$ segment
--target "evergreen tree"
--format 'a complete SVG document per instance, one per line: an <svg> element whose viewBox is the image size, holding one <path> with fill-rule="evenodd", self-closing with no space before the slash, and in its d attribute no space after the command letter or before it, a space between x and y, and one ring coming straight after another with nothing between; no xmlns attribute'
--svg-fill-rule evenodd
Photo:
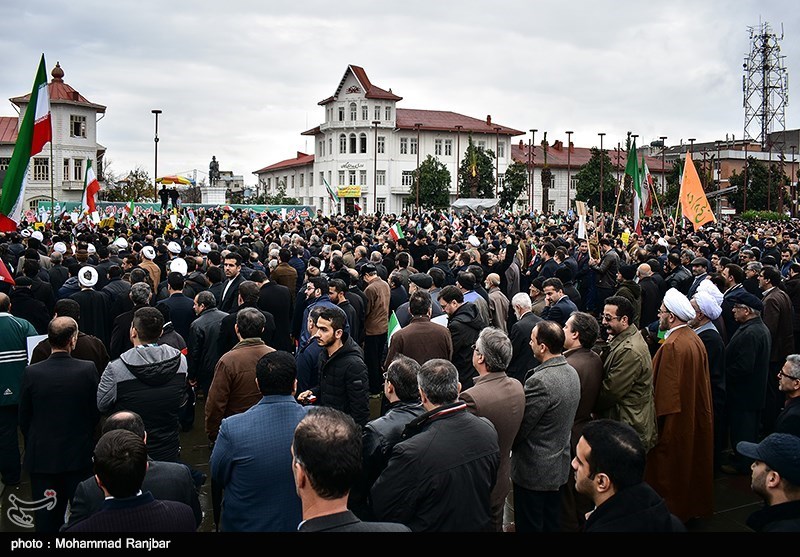
<svg viewBox="0 0 800 557"><path fill-rule="evenodd" d="M459 196L470 198L494 198L495 192L494 151L476 147L470 134L469 142L459 169Z"/></svg>
<svg viewBox="0 0 800 557"><path fill-rule="evenodd" d="M521 194L526 191L528 180L528 174L527 167L524 163L514 162L506 169L504 184L499 196L500 206L505 209L512 210Z"/></svg>
<svg viewBox="0 0 800 557"><path fill-rule="evenodd" d="M450 202L449 187L451 179L450 173L444 164L429 154L415 172L414 182L410 187L409 195L406 199L409 204L416 203L416 182L419 178L419 195L420 205L427 208L440 208L449 207Z"/></svg>
<svg viewBox="0 0 800 557"><path fill-rule="evenodd" d="M598 148L591 148L591 159L580 168L575 177L577 183L576 192L576 199L585 202L591 207L600 208L600 167L601 153ZM604 209L613 205L615 198L615 189L617 182L614 176L614 167L606 150L602 153L603 167L603 201Z"/></svg>
<svg viewBox="0 0 800 557"><path fill-rule="evenodd" d="M748 183L747 194L747 210L761 211L766 210L778 210L778 192L782 189L778 186L788 184L788 177L782 172L779 164L773 163L768 169L766 164L749 156L747 172ZM729 179L730 186L738 186L738 190L734 193L728 195L728 199L739 214L744 211L744 194L743 190L744 178L744 171L740 174L734 171ZM789 197L786 192L786 188L783 188L784 208L788 207ZM767 190L771 185L770 208L767 207Z"/></svg>

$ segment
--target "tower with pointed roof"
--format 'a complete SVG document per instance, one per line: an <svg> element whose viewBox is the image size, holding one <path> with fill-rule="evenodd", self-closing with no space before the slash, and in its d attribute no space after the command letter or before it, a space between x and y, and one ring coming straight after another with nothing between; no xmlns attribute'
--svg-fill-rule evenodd
<svg viewBox="0 0 800 557"><path fill-rule="evenodd" d="M64 72L58 61L51 72L51 80L48 85L53 131L53 160L51 165L49 144L32 162L26 194L26 207L35 209L39 201L50 201L50 173L53 172L55 201L81 201L85 174L89 160L100 176L105 148L97 142L97 128L98 116L105 114L106 106L91 102L64 81ZM10 117L0 116L0 173L4 171L13 152L19 126L29 104L30 94L8 99L19 109L19 115Z"/></svg>

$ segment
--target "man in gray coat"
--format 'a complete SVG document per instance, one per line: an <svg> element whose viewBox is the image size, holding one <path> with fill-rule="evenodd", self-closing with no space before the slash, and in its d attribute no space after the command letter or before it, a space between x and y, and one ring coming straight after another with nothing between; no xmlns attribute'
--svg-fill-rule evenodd
<svg viewBox="0 0 800 557"><path fill-rule="evenodd" d="M570 439L571 429L580 399L580 382L578 374L562 355L565 338L563 330L556 322L542 321L535 326L531 333L531 346L537 359L542 362L526 379L524 389L526 402L522 423L513 445L512 462L512 475L515 511L516 532L553 532L559 530L560 495L559 490L567 481L570 470Z"/></svg>
<svg viewBox="0 0 800 557"><path fill-rule="evenodd" d="M220 350L221 321L229 314L216 308L216 300L213 294L208 291L197 293L194 299L194 308L197 318L191 323L188 343L188 375L190 383L201 389L203 393L207 393L212 381L215 367L221 355Z"/></svg>

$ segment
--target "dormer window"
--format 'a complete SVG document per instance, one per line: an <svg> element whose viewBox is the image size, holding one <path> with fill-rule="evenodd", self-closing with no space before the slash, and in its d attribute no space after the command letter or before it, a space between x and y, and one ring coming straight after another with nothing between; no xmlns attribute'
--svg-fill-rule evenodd
<svg viewBox="0 0 800 557"><path fill-rule="evenodd" d="M355 102L351 102L353 103L350 103L350 120L354 122L357 118L357 105Z"/></svg>

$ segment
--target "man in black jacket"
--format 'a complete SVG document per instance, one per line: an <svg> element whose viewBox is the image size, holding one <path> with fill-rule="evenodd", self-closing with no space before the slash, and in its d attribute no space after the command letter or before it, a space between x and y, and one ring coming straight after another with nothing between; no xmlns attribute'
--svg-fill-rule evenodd
<svg viewBox="0 0 800 557"><path fill-rule="evenodd" d="M473 379L477 376L477 372L472 364L472 347L482 329L489 325L480 316L474 303L464 302L464 297L459 287L450 285L443 288L439 295L438 300L440 305L449 318L448 323L448 329L451 335L453 350L452 362L458 371L462 390L465 390L473 386Z"/></svg>
<svg viewBox="0 0 800 557"><path fill-rule="evenodd" d="M530 347L531 330L543 319L532 312L532 306L530 296L524 292L520 292L511 299L511 306L518 321L510 328L509 337L512 343L512 358L507 370L507 375L516 379L524 384L527 373L539 365Z"/></svg>
<svg viewBox="0 0 800 557"><path fill-rule="evenodd" d="M241 283L239 287L238 296L238 306L229 315L222 319L220 329L220 355L223 355L232 349L240 340L236 334L235 327L237 316L239 311L246 308L253 308L260 312L265 318L265 324L261 336L261 340L268 346L274 348L273 341L276 325L274 316L269 312L257 307L259 292L259 287L255 282L247 280Z"/></svg>
<svg viewBox="0 0 800 557"><path fill-rule="evenodd" d="M251 275L251 280L260 286L257 304L258 308L277 317L271 346L277 350L292 352L294 348L290 337L291 325L289 317L292 313L292 296L288 288L271 280L264 274L257 271Z"/></svg>

